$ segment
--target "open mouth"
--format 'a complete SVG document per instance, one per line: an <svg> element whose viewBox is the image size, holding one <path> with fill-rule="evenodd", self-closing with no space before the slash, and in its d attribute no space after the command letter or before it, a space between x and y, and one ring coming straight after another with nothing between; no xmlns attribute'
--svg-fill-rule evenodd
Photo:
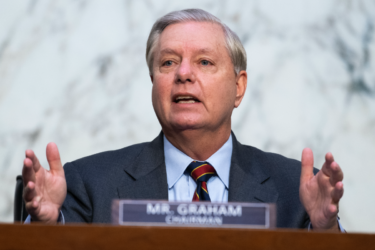
<svg viewBox="0 0 375 250"><path fill-rule="evenodd" d="M191 96L177 96L174 101L176 103L184 104L185 102L185 104L196 103L200 102L199 100Z"/></svg>

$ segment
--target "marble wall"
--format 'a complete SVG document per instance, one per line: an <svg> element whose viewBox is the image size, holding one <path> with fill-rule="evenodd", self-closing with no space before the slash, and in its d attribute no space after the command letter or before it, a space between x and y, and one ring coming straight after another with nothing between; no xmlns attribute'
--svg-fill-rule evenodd
<svg viewBox="0 0 375 250"><path fill-rule="evenodd" d="M91 154L153 139L161 130L151 105L151 85L145 61L145 45L149 30L156 19L170 11L186 8L202 8L219 17L240 36L248 53L248 89L243 102L233 115L233 129L239 139L243 143L299 160L303 147L311 147L315 154L316 165L319 169L323 162L325 152L332 151L344 171L345 194L340 205L340 216L347 231L375 232L375 215L372 211L375 206L374 184L375 167L375 0L284 0L280 1L210 0L169 1L165 0L115 0L111 1L65 0L0 0L0 222L12 222L15 176L21 173L25 149L31 148L35 150L43 166L47 167L45 149L47 142L54 141L59 146L63 163Z"/></svg>

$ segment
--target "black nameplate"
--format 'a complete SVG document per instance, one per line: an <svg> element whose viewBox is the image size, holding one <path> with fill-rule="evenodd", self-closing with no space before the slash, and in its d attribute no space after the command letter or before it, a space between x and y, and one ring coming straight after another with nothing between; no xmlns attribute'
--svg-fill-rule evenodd
<svg viewBox="0 0 375 250"><path fill-rule="evenodd" d="M112 206L112 220L113 224L122 225L134 225L149 226L153 225L160 226L195 226L253 228L276 228L276 210L274 204L258 203L219 203L197 202L177 202L133 200L114 200Z"/></svg>

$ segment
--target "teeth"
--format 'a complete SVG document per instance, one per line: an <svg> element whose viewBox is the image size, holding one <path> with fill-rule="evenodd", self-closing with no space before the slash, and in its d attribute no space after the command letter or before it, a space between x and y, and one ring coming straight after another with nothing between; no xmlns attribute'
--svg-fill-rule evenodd
<svg viewBox="0 0 375 250"><path fill-rule="evenodd" d="M177 103L193 103L197 102L193 100L190 100L186 101L180 101Z"/></svg>
<svg viewBox="0 0 375 250"><path fill-rule="evenodd" d="M179 103L195 103L199 101L194 98L195 97L189 96L180 96L176 97L176 102Z"/></svg>

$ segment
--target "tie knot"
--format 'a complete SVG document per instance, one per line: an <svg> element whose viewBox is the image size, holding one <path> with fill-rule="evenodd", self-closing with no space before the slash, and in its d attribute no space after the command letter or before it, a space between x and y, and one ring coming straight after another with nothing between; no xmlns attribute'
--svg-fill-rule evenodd
<svg viewBox="0 0 375 250"><path fill-rule="evenodd" d="M211 166L208 162L204 162L192 161L187 168L187 171L190 175L195 181L196 182L207 182L212 176L216 176L217 175L216 171L213 166Z"/></svg>

